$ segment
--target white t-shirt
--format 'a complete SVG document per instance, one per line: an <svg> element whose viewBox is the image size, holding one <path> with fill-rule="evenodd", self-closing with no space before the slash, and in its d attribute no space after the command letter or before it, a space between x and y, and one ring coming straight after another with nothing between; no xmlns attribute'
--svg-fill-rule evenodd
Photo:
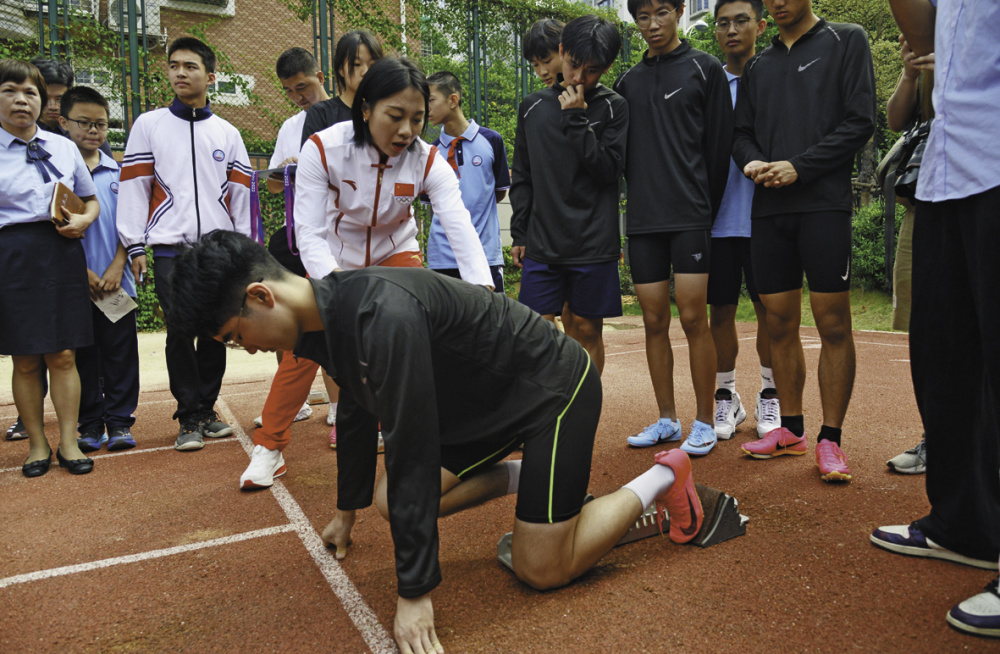
<svg viewBox="0 0 1000 654"><path fill-rule="evenodd" d="M290 157L298 157L300 151L301 137L306 115L306 111L301 111L285 121L281 127L277 136L274 152L269 163L269 168L276 168L286 159Z"/></svg>

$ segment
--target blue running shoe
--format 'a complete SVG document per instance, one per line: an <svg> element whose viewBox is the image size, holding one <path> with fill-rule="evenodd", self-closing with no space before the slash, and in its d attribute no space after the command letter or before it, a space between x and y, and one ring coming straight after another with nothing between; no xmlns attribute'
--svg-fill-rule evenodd
<svg viewBox="0 0 1000 654"><path fill-rule="evenodd" d="M680 447L680 449L692 455L706 455L714 448L717 442L717 435L713 426L697 420L693 424L691 431L688 437Z"/></svg>
<svg viewBox="0 0 1000 654"><path fill-rule="evenodd" d="M661 418L638 434L627 438L627 442L629 446L641 448L654 446L666 442L673 442L681 439L681 425L679 420L672 421L668 419Z"/></svg>
<svg viewBox="0 0 1000 654"><path fill-rule="evenodd" d="M100 450L103 444L107 442L109 438L107 433L102 430L88 430L80 435L78 439L78 446L82 452L86 453L93 452Z"/></svg>
<svg viewBox="0 0 1000 654"><path fill-rule="evenodd" d="M136 443L128 427L114 427L110 429L110 436L107 448L110 451L118 451L130 449L136 447Z"/></svg>

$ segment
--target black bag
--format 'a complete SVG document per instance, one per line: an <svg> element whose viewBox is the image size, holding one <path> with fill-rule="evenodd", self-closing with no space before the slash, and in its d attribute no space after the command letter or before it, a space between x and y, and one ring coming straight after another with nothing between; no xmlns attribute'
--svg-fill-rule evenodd
<svg viewBox="0 0 1000 654"><path fill-rule="evenodd" d="M910 200L914 199L922 158L927 142L930 130L931 121L927 120L919 123L909 130L904 136L904 140L901 150L900 164L896 170L895 195Z"/></svg>
<svg viewBox="0 0 1000 654"><path fill-rule="evenodd" d="M288 245L287 227L283 226L273 234L268 243L268 250L272 256L287 269L291 272L302 277L306 277L306 271L297 252L293 252ZM293 235L293 246L297 247Z"/></svg>

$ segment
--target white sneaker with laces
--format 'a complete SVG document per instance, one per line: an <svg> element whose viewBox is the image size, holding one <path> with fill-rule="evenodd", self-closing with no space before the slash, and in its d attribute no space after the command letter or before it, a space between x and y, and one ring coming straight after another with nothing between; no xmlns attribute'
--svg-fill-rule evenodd
<svg viewBox="0 0 1000 654"><path fill-rule="evenodd" d="M742 405L739 394L725 389L717 389L715 396L716 407L714 419L714 429L718 439L727 440L732 438L738 425L746 420L746 412Z"/></svg>
<svg viewBox="0 0 1000 654"><path fill-rule="evenodd" d="M281 451L268 449L261 445L256 445L252 453L250 464L241 476L240 481L241 490L260 488L267 488L273 485L274 478L285 474L287 469Z"/></svg>
<svg viewBox="0 0 1000 654"><path fill-rule="evenodd" d="M762 438L771 431L781 427L780 409L778 397L772 391L767 393L767 397L765 397L765 390L758 394L755 412L755 416L757 423L757 434L758 438Z"/></svg>

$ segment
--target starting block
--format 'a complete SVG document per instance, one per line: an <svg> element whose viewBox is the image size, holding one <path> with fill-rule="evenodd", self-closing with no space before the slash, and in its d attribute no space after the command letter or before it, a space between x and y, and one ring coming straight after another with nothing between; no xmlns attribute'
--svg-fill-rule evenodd
<svg viewBox="0 0 1000 654"><path fill-rule="evenodd" d="M704 517L702 526L695 538L689 543L705 548L745 534L749 518L739 512L738 501L733 497L719 490L696 483L696 490L703 507ZM644 512L626 534L616 543L616 547L642 539L661 534L656 517L657 508L655 504ZM512 571L511 544L512 532L508 532L498 541L497 554L499 562ZM663 515L663 535L669 533L669 516Z"/></svg>

